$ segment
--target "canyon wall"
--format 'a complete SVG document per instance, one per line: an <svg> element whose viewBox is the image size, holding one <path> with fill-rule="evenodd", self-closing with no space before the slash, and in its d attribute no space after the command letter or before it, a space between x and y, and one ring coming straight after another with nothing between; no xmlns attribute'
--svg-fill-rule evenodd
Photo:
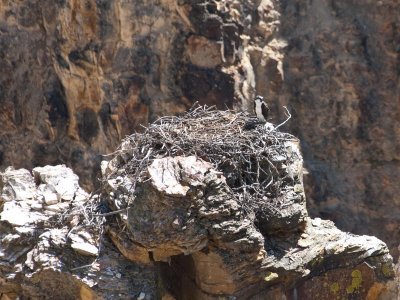
<svg viewBox="0 0 400 300"><path fill-rule="evenodd" d="M400 238L399 215L400 144L400 54L400 3L396 1L310 1L309 5L292 4L285 7L282 17L282 34L288 42L284 60L285 81L279 93L280 103L287 103L292 107L294 119L290 124L291 131L301 139L306 163L311 175L307 178L309 209L312 214L333 220L340 228L357 233L369 233L380 237L388 242L396 256Z"/></svg>
<svg viewBox="0 0 400 300"><path fill-rule="evenodd" d="M0 4L0 131L0 163L2 168L11 165L28 168L40 165L66 163L80 175L82 185L93 189L99 176L100 155L112 152L123 137L160 116L182 112L195 102L250 111L252 99L256 93L266 96L272 109L272 122L278 123L286 119L284 105L293 115L286 128L301 139L305 163L310 173L306 179L308 207L312 215L333 220L339 228L361 234L373 234L387 242L395 256L400 239L399 221L400 187L400 102L399 93L400 5L397 0L379 1L312 1L263 0L255 1L156 0L152 1L118 0L66 0L18 1L2 0Z"/></svg>

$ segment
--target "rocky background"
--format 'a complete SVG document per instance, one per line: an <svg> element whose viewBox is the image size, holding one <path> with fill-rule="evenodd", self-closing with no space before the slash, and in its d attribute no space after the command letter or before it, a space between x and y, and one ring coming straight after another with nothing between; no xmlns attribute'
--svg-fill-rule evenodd
<svg viewBox="0 0 400 300"><path fill-rule="evenodd" d="M256 94L266 95L272 108L273 123L285 119L283 105L287 105L294 116L286 128L301 139L305 164L311 174L306 177L308 205L312 215L333 220L339 228L361 234L375 235L387 242L396 257L400 236L399 222L400 210L400 111L399 84L400 62L400 3L395 0L282 1L266 0L257 1L155 0L149 1L121 0L24 0L18 1L2 0L0 5L0 163L2 168L12 165L18 168L64 163L72 167L79 176L84 187L93 189L99 174L101 155L113 151L122 138L158 116L183 112L196 101L205 104L216 104L219 108L232 107L239 110L250 110L252 97Z"/></svg>
<svg viewBox="0 0 400 300"><path fill-rule="evenodd" d="M135 177L126 173L128 165L120 169L115 168L116 161L132 162L129 151L122 151L103 169L107 174L107 201L111 207L120 207L135 196L128 208L100 215L96 213L100 198L95 194L90 196L78 185L78 176L64 165L37 167L32 170L7 168L0 176L0 296L1 300L36 299L94 300L101 299L175 300L184 299L214 300L229 299L322 299L346 299L393 300L399 293L399 277L393 279L394 267L386 244L375 237L355 235L338 230L331 221L309 218L306 209L302 181L302 161L297 144L289 142L288 148L282 147L271 158L286 157L285 163L276 164L280 175L291 174L293 180L287 180L279 192L279 200L255 198L258 212L254 215L243 213L241 202L227 185L228 180L209 163L195 156L179 156L156 159L144 170L149 180L138 180L134 194L131 187Z"/></svg>

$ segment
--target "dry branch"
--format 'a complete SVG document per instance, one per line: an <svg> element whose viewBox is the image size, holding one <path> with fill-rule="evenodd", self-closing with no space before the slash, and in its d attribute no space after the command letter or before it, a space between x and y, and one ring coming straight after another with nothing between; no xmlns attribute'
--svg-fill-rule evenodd
<svg viewBox="0 0 400 300"><path fill-rule="evenodd" d="M147 180L147 168L154 159L170 156L196 156L213 164L216 170L222 172L226 178L227 183L245 211L254 211L261 201L269 201L274 208L280 203L273 203L286 181L291 179L282 170L282 165L293 159L288 157L285 148L285 141L294 140L294 136L274 130L268 130L253 117L243 112L223 111L217 110L213 107L201 106L196 106L181 116L169 116L160 118L146 128L143 133L135 133L127 137L123 142L121 147L114 155L114 159L120 162L117 174L110 174L105 180L121 175L128 176L134 180L132 191L134 191L136 183Z"/></svg>

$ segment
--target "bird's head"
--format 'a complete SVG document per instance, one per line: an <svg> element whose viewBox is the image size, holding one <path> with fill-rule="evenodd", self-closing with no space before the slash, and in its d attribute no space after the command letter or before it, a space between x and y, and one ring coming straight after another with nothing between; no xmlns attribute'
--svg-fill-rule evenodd
<svg viewBox="0 0 400 300"><path fill-rule="evenodd" d="M254 101L257 102L262 102L260 103L264 102L264 98L261 96L259 95L255 97Z"/></svg>

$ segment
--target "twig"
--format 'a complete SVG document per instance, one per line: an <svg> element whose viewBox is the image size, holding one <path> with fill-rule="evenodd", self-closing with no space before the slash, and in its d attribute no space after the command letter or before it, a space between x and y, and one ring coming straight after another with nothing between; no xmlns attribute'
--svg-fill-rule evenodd
<svg viewBox="0 0 400 300"><path fill-rule="evenodd" d="M287 113L287 119L283 122L278 125L274 128L276 130L280 127L284 125L291 117L291 115L289 111L286 106L283 106L285 109Z"/></svg>
<svg viewBox="0 0 400 300"><path fill-rule="evenodd" d="M148 181L147 167L157 158L180 155L197 157L211 163L217 171L225 175L227 183L233 195L247 213L258 207L265 197L272 200L283 183L284 174L280 174L279 163L275 162L274 157L278 155L285 157L285 164L290 163L290 157L286 157L285 140L296 140L293 136L276 130L266 131L262 125L255 124L253 128L247 130L246 125L252 117L243 112L223 111L216 110L215 107L201 106L197 103L185 114L178 116L160 117L157 121L145 128L144 133L135 133L127 137L130 143L126 143L130 149L119 150L114 152L114 166L118 166L104 181L104 187L108 186L106 180L112 179L118 176L128 176L132 183L130 194L134 193L137 183ZM101 214L87 208L84 214L87 222L91 222L94 217L98 223L105 217L127 211L132 201L127 201L126 208L107 213ZM277 129L285 124L292 116L286 107L287 119L274 128ZM110 203L115 200L109 198Z"/></svg>
<svg viewBox="0 0 400 300"><path fill-rule="evenodd" d="M88 268L93 266L93 262L92 264L85 265L78 267L76 267L69 270L72 271L73 271L81 269Z"/></svg>

